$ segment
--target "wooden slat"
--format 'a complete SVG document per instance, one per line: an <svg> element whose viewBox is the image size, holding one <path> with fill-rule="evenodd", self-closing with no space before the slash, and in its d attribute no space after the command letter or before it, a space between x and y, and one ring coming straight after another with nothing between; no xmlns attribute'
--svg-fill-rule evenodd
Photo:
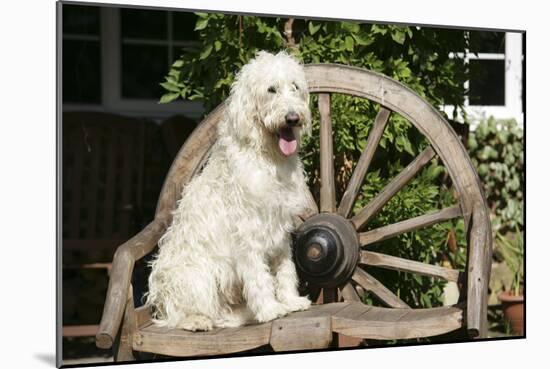
<svg viewBox="0 0 550 369"><path fill-rule="evenodd" d="M357 302L353 302L333 315L338 317L344 319L354 320L359 318L363 314L370 310L372 306Z"/></svg>
<svg viewBox="0 0 550 369"><path fill-rule="evenodd" d="M458 217L462 215L460 208L457 206L446 208L431 214L427 214L389 225L359 234L360 240L360 244L363 246L383 241L401 234L412 231Z"/></svg>
<svg viewBox="0 0 550 369"><path fill-rule="evenodd" d="M332 129L332 123L330 113L330 94L319 94L320 129L320 170L321 178L320 201L320 212L335 212L335 184L334 171L333 152Z"/></svg>
<svg viewBox="0 0 550 369"><path fill-rule="evenodd" d="M272 322L261 324L257 324L235 328L230 328L216 329L206 332L192 332L184 330L159 327L152 325L139 330L134 335L133 342L133 346L135 350L173 356L193 356L216 355L226 354L248 350L256 348L260 346L266 345L270 342L272 327Z"/></svg>
<svg viewBox="0 0 550 369"><path fill-rule="evenodd" d="M356 215L351 219L357 230L362 227L402 188L436 155L432 148L429 146L418 156L400 173L367 205Z"/></svg>
<svg viewBox="0 0 550 369"><path fill-rule="evenodd" d="M442 278L448 281L458 282L460 272L458 270L436 266L401 258L368 251L361 251L360 263L366 265L375 266L400 271L414 273L432 277Z"/></svg>
<svg viewBox="0 0 550 369"><path fill-rule="evenodd" d="M92 249L114 249L126 241L122 239L74 239L63 239L63 250L82 250L86 251Z"/></svg>
<svg viewBox="0 0 550 369"><path fill-rule="evenodd" d="M133 196L132 185L132 180L133 178L132 174L135 158L133 157L135 141L135 134L128 134L123 136L124 154L124 160L122 170L120 177L122 180L122 190L120 209L118 209L120 218L120 228L118 231L122 234L126 235L131 233L130 229L132 217L135 210L135 197Z"/></svg>
<svg viewBox="0 0 550 369"><path fill-rule="evenodd" d="M98 220L98 194L99 182L101 179L99 174L100 168L100 159L102 150L104 150L101 140L101 129L95 127L91 129L90 146L90 150L89 154L91 157L89 183L86 184L86 207L88 210L87 227L86 238L93 238L97 237L96 225Z"/></svg>
<svg viewBox="0 0 550 369"><path fill-rule="evenodd" d="M99 270L103 269L108 271L109 273L112 267L112 263L103 263L99 262L97 263L73 264L63 265L63 269L86 269Z"/></svg>
<svg viewBox="0 0 550 369"><path fill-rule="evenodd" d="M361 299L356 291L354 286L349 281L344 287L340 288L341 295L344 300L344 301L355 302L359 302L362 300Z"/></svg>
<svg viewBox="0 0 550 369"><path fill-rule="evenodd" d="M406 339L439 335L461 328L463 313L462 309L452 306L427 309L405 309L383 308L364 305L364 313L357 315L361 307L356 308L355 316L345 315L345 310L332 316L332 331L354 337L383 340ZM352 303L356 305L361 303Z"/></svg>
<svg viewBox="0 0 550 369"><path fill-rule="evenodd" d="M307 318L290 316L273 321L270 340L271 347L276 351L304 350L328 348L332 341L331 316L325 316L311 317Z"/></svg>
<svg viewBox="0 0 550 369"><path fill-rule="evenodd" d="M110 126L107 130L108 149L106 171L105 196L105 200L103 204L104 208L103 231L103 237L112 237L113 224L113 220L115 216L115 191L116 183L115 185L116 171L116 162L118 145L116 143L115 128Z"/></svg>
<svg viewBox="0 0 550 369"><path fill-rule="evenodd" d="M84 337L95 336L98 331L99 325L77 325L73 326L62 326L62 333L63 337Z"/></svg>
<svg viewBox="0 0 550 369"><path fill-rule="evenodd" d="M335 314L341 310L347 307L350 303L346 302L336 302L332 303L316 305L312 305L308 310L291 313L289 316L294 316L292 317L303 319L311 317L327 316L331 316Z"/></svg>
<svg viewBox="0 0 550 369"><path fill-rule="evenodd" d="M343 195L337 212L344 217L347 218L351 211L358 194L360 188L381 138L390 115L390 111L382 107L381 106L369 135L366 144L346 189Z"/></svg>
<svg viewBox="0 0 550 369"><path fill-rule="evenodd" d="M357 267L352 277L352 279L368 291L372 293L378 297L381 301L391 307L398 308L409 308L409 306L392 292L384 286L377 280L369 274L363 270L361 268Z"/></svg>
<svg viewBox="0 0 550 369"><path fill-rule="evenodd" d="M142 328L151 324L152 322L151 312L149 307L144 305L137 308L135 309L136 325L138 328Z"/></svg>
<svg viewBox="0 0 550 369"><path fill-rule="evenodd" d="M87 133L86 128L84 124L77 124L75 137L70 137L76 141L72 170L73 176L71 183L71 208L69 216L69 237L74 238L80 238L80 224L81 214L80 215L81 204L84 196L82 189L82 180L84 168L84 156L86 155L85 140Z"/></svg>
<svg viewBox="0 0 550 369"><path fill-rule="evenodd" d="M341 348L346 347L356 347L362 345L363 339L355 337L351 337L340 333L334 335L338 336L333 338L337 344L337 347ZM349 282L339 289L341 297L344 301L351 302L362 302L359 296L351 282Z"/></svg>
<svg viewBox="0 0 550 369"><path fill-rule="evenodd" d="M137 164L135 168L132 172L132 176L135 169L137 173L137 183L133 183L134 188L136 188L136 199L135 201L137 209L139 210L143 209L144 178L145 162L145 156L146 148L145 150L146 132L146 125L142 123L138 127L138 134L135 136L138 138L137 157ZM150 130L149 133L153 133Z"/></svg>

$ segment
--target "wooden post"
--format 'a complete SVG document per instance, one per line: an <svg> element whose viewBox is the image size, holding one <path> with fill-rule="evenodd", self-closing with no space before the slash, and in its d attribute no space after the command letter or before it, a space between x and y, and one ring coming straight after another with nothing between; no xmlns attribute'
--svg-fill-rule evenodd
<svg viewBox="0 0 550 369"><path fill-rule="evenodd" d="M136 319L133 298L133 290L130 284L126 301L126 306L121 329L117 339L117 343L114 350L114 362L132 361L136 360L133 354L133 336L136 329Z"/></svg>

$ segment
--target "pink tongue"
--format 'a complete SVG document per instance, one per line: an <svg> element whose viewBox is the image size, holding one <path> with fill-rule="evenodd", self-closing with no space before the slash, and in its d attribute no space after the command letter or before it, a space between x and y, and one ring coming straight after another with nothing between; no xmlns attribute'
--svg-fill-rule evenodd
<svg viewBox="0 0 550 369"><path fill-rule="evenodd" d="M297 142L293 132L291 128L282 128L279 132L279 147L281 151L285 156L289 156L296 152L297 146Z"/></svg>

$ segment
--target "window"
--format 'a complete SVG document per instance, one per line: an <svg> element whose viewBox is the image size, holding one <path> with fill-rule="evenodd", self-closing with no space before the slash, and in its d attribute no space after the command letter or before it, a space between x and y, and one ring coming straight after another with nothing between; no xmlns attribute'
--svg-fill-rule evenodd
<svg viewBox="0 0 550 369"><path fill-rule="evenodd" d="M505 32L473 31L469 33L472 47L469 51L467 58L470 69L470 75L468 93L468 100L469 105L478 106L505 106Z"/></svg>
<svg viewBox="0 0 550 369"><path fill-rule="evenodd" d="M64 5L63 10L63 93L63 101L78 103L101 103L101 79L97 77L101 75L100 54L100 19L99 8Z"/></svg>
<svg viewBox="0 0 550 369"><path fill-rule="evenodd" d="M93 110L108 111L121 114L163 118L175 114L184 114L191 118L198 118L203 112L202 104L198 102L179 101L168 104L158 104L158 100L164 92L160 85L174 59L187 49L195 46L197 41L194 31L196 17L193 13L171 11L89 6L85 5L69 5L63 4L63 96L64 110Z"/></svg>
<svg viewBox="0 0 550 369"><path fill-rule="evenodd" d="M472 47L466 55L466 59L469 65L470 73L469 79L466 84L467 94L465 103L466 111L472 123L493 116L498 119L507 119L514 118L518 123L523 124L523 81L523 41L522 34L518 32L470 31L469 35ZM452 115L452 108L447 106L444 111Z"/></svg>
<svg viewBox="0 0 550 369"><path fill-rule="evenodd" d="M170 64L180 53L182 49L192 47L195 35L193 28L195 21L195 16L191 13L172 12L152 10L130 9L121 9L120 14L121 27L122 97L127 98L157 98L165 92L159 85L163 79Z"/></svg>

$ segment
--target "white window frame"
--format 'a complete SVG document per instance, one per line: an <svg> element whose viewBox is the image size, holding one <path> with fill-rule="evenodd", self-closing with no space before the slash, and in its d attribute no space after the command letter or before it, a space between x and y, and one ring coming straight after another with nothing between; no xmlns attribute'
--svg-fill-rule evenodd
<svg viewBox="0 0 550 369"><path fill-rule="evenodd" d="M154 99L140 99L124 98L121 94L121 48L122 42L120 32L120 9L115 7L101 7L100 12L100 25L101 69L102 88L100 104L73 103L64 103L64 111L99 111L131 116L138 116L162 119L178 114L184 115L192 119L199 119L205 111L202 102L177 100L166 104L160 104Z"/></svg>
<svg viewBox="0 0 550 369"><path fill-rule="evenodd" d="M505 32L505 52L503 53L467 53L465 59L467 63L470 60L504 60L505 69L504 83L505 81L505 105L494 106L470 105L467 95L465 101L465 110L472 129L481 121L486 119L491 116L497 119L515 119L521 127L524 123L524 119L522 98L523 82L523 40L522 33L518 32ZM452 116L453 106L446 105L442 108L448 116ZM464 57L464 53L454 53L451 57L457 56ZM465 84L465 88L469 87L468 80Z"/></svg>

